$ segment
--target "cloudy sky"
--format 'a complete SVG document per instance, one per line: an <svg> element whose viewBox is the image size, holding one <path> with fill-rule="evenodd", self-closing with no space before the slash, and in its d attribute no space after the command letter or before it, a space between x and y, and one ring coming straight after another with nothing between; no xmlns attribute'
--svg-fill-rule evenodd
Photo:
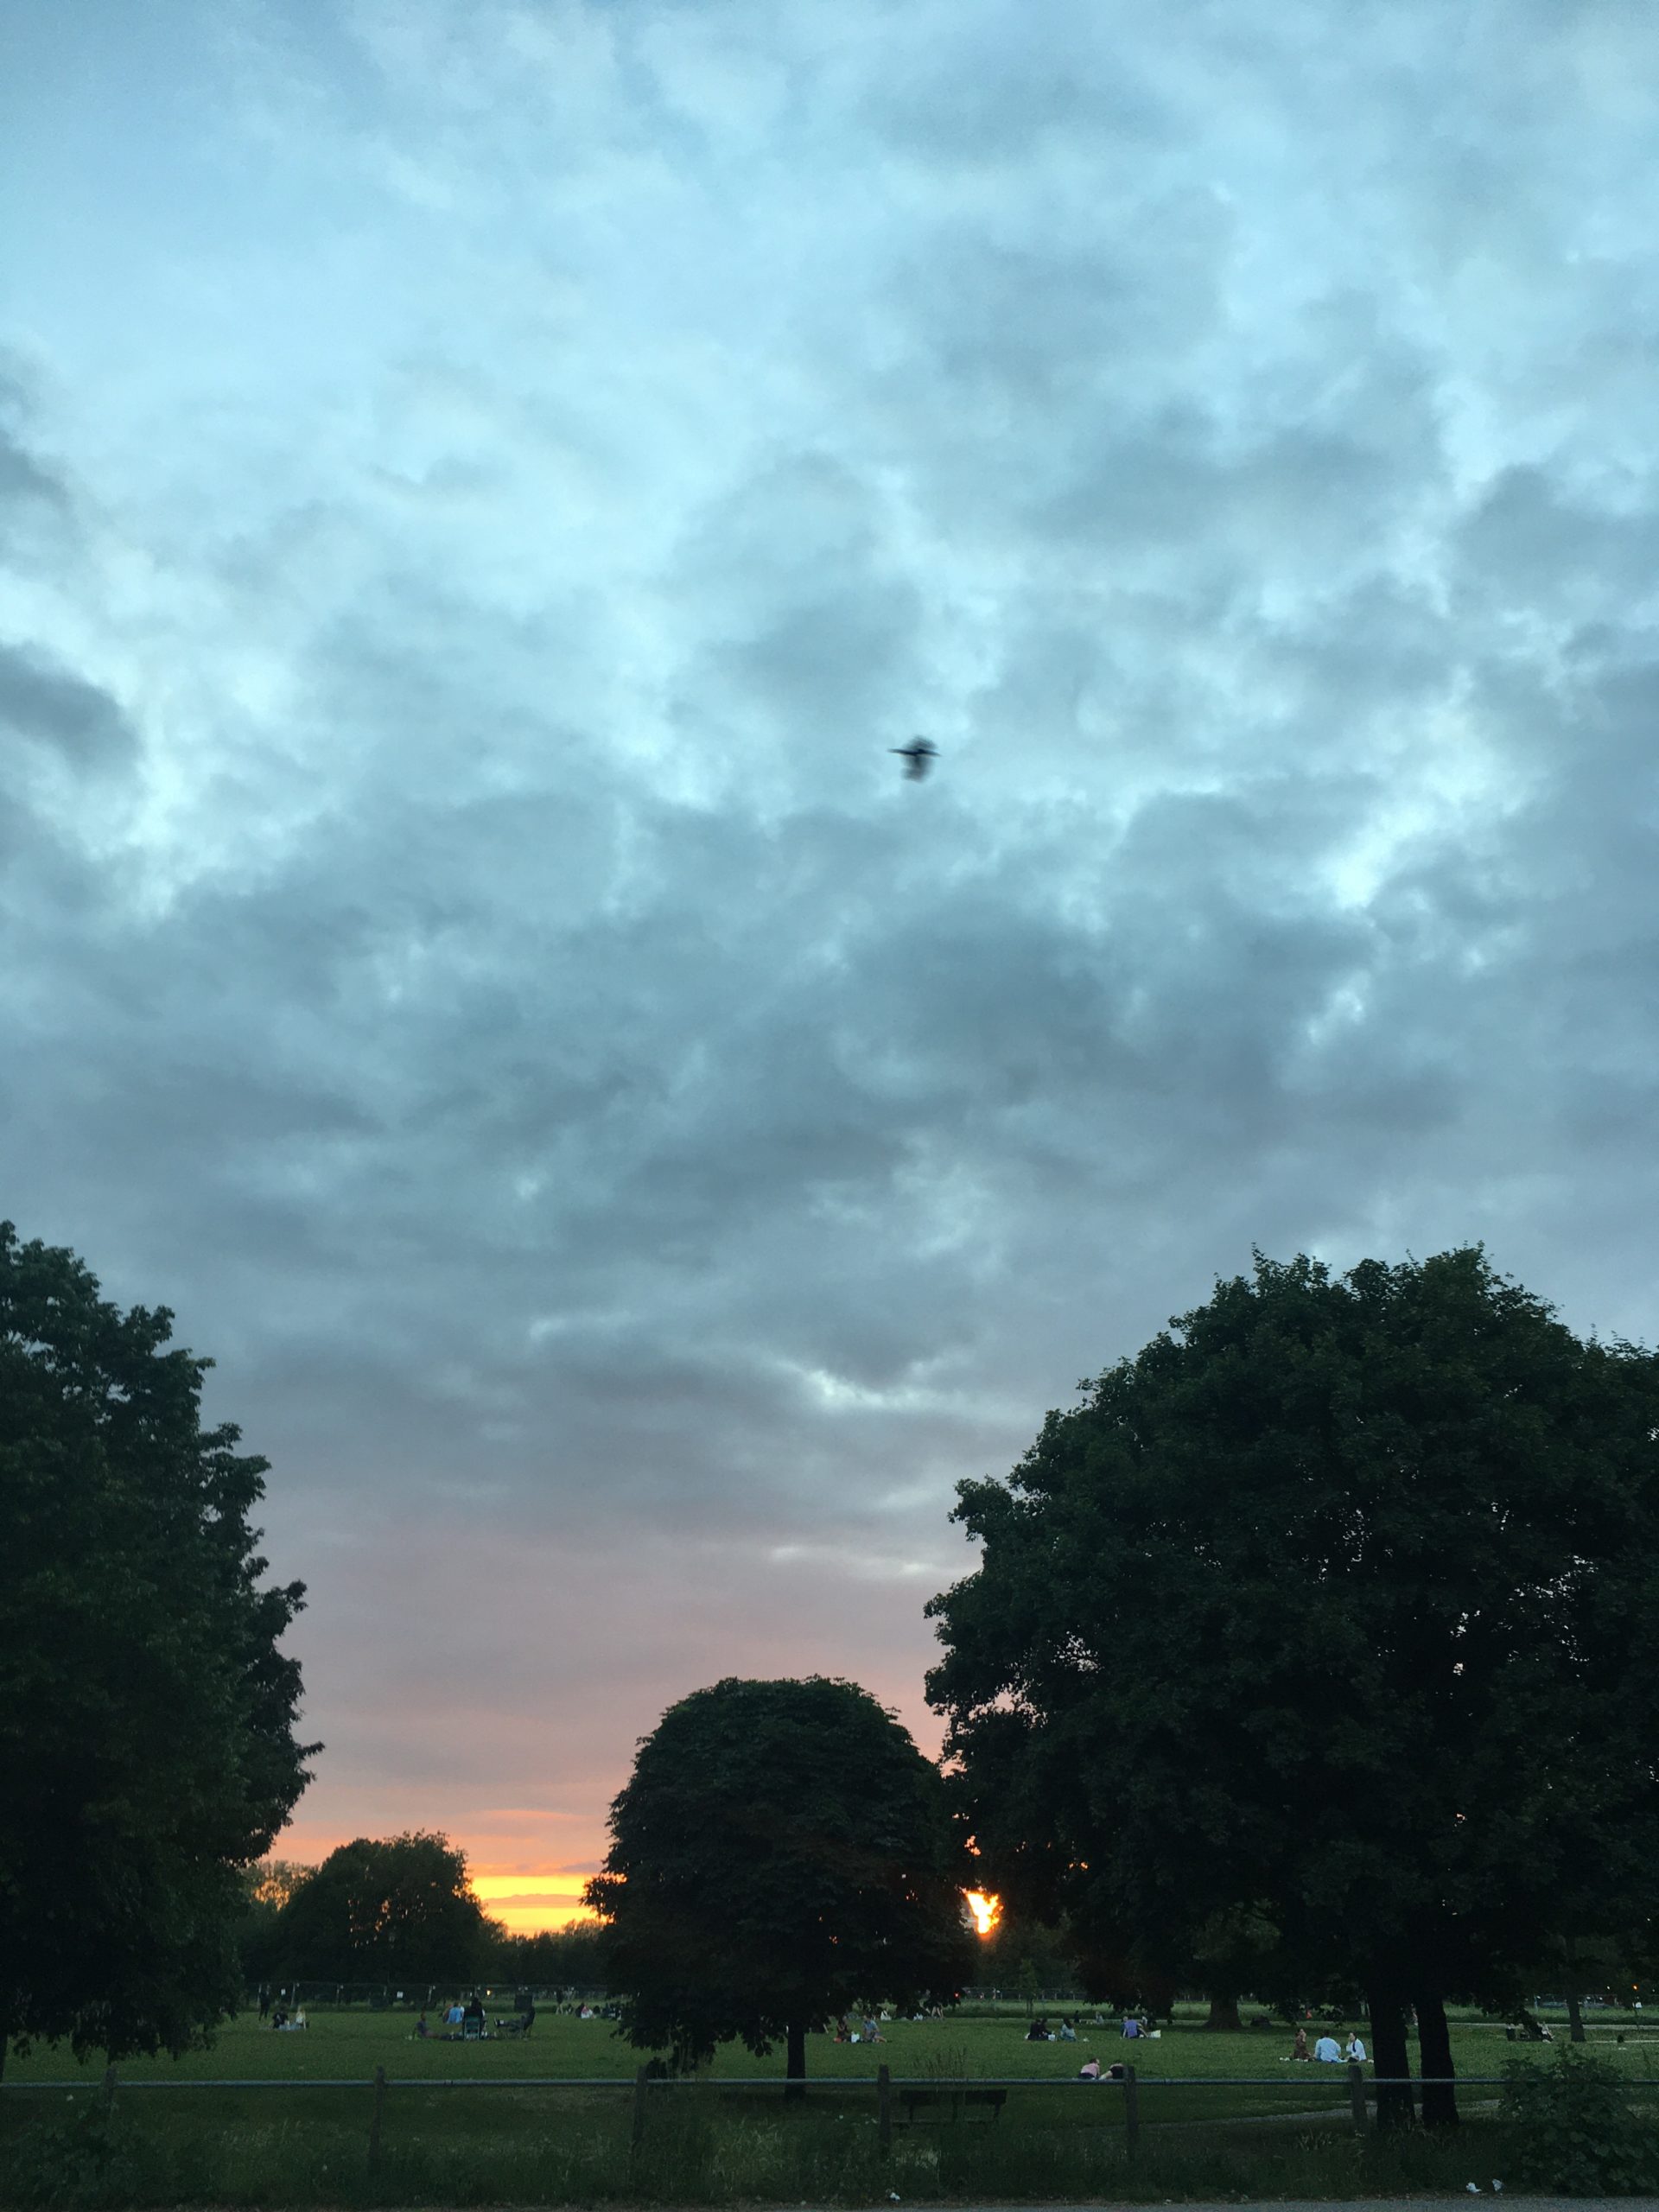
<svg viewBox="0 0 1659 2212"><path fill-rule="evenodd" d="M954 1480L1009 1467L1052 1405L1263 1249L1395 1258L1475 1238L1579 1326L1654 1338L1659 987L1657 20L1645 0L3 0L0 354L0 1214L86 1256L113 1297L172 1305L181 1340L219 1360L210 1403L270 1459L271 1560L312 1592L295 1637L324 1756L284 1850L312 1858L346 1834L439 1824L467 1843L491 1895L564 1916L639 1736L670 1700L724 1673L848 1673L896 1704L927 1742L925 1598L970 1564L947 1515ZM936 775L908 785L887 750L923 731L940 747Z"/></svg>

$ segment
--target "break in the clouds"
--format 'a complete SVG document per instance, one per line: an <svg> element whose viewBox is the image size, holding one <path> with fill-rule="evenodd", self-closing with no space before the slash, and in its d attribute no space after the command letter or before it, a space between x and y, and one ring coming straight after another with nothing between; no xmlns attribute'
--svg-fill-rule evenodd
<svg viewBox="0 0 1659 2212"><path fill-rule="evenodd" d="M1656 22L1637 0L1336 11L1324 5L646 4L646 0L14 5L1 92L9 273L0 322L0 1093L7 1214L86 1255L115 1296L171 1303L184 1341L218 1357L213 1403L271 1459L272 1559L314 1590L296 1637L325 1755L297 1843L419 1821L450 1825L503 1879L592 1863L604 1803L664 1702L724 1671L850 1673L921 1722L922 1599L965 1562L945 1517L955 1478L1007 1467L1052 1404L1263 1248L1391 1256L1476 1237L1579 1325L1652 1337L1659 993ZM934 775L906 784L888 749L925 731L940 748Z"/></svg>

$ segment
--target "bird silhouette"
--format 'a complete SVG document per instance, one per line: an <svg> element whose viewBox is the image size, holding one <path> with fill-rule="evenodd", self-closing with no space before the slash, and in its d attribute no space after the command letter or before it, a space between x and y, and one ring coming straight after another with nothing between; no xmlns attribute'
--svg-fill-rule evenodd
<svg viewBox="0 0 1659 2212"><path fill-rule="evenodd" d="M917 736L907 747L890 748L892 752L906 761L906 776L907 779L922 780L937 753L937 747L925 737Z"/></svg>

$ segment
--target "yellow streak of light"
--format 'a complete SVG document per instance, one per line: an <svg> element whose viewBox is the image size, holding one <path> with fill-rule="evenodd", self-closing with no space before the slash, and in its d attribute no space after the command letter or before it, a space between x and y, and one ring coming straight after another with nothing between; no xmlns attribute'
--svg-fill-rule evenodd
<svg viewBox="0 0 1659 2212"><path fill-rule="evenodd" d="M520 1935L557 1929L574 1920L587 1923L595 1917L582 1902L583 1878L564 1874L493 1873L474 1875L470 1885L489 1916L504 1923L511 1934Z"/></svg>

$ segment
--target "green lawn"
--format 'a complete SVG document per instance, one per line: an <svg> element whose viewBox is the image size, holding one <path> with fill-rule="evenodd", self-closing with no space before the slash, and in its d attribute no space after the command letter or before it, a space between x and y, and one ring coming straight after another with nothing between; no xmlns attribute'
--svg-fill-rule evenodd
<svg viewBox="0 0 1659 2212"><path fill-rule="evenodd" d="M1093 2026L1090 2008L1081 2008L1077 2044L1028 2044L1022 2009L989 2017L976 2006L940 2022L886 2022L881 2045L838 2044L827 2034L808 2038L808 2075L817 2081L869 2079L884 2062L896 2079L953 2075L1071 2084L1085 2056L1133 2060L1144 2082L1147 2118L1177 2094L1151 2086L1164 2076L1183 2082L1198 2076L1266 2077L1268 2089L1203 2092L1205 2108L1218 2111L1269 2108L1283 2096L1302 2109L1347 2094L1344 2069L1287 2063L1292 2034L1282 2027L1221 2035L1203 2031L1197 2011L1183 2011L1156 2042L1125 2043L1115 2019ZM415 2038L413 2012L309 2009L306 2032L274 2031L247 2013L222 2029L212 2048L179 2059L125 2060L118 2067L120 2080L365 2081L382 2065L391 2082L501 2082L529 2078L630 2079L642 2057L605 2021L541 2011L530 2039L495 2038L468 2044ZM1510 2045L1496 2024L1461 2018L1453 2024L1453 2051L1459 2075L1497 2075L1510 2056L1547 2057L1547 2047ZM79 2069L62 2051L40 2050L7 2063L7 2081L96 2080L101 2061ZM757 2060L740 2045L727 2045L710 2069L714 2077L783 2077L783 2052ZM1610 2033L1592 2038L1640 2079L1659 2073L1659 2036L1615 2046ZM1179 2099L1182 2116L1195 2107L1199 2092Z"/></svg>
<svg viewBox="0 0 1659 2212"><path fill-rule="evenodd" d="M0 2106L0 2206L237 2205L251 2207L626 2202L691 2204L760 2200L882 2204L894 2190L912 2202L977 2194L1001 2197L1357 2195L1460 2189L1468 2157L1503 2171L1503 2130L1478 2119L1459 2149L1419 2138L1357 2144L1347 2125L1346 2070L1282 2063L1291 2038L1280 2028L1212 2036L1185 2015L1156 2042L1125 2044L1114 2024L1083 2026L1077 2044L1028 2044L1023 2015L973 2010L940 2023L891 2022L880 2048L810 2040L808 2073L819 2086L803 2107L790 2110L776 2089L719 2088L752 2074L781 2084L781 2054L757 2062L741 2049L722 2050L708 2085L652 2090L644 2145L631 2151L632 2091L531 2087L532 2077L631 2079L639 2057L605 2022L542 2012L531 2042L418 2043L410 2013L314 2011L306 2033L276 2033L246 2016L186 2060L123 2063L113 2111L103 2112L97 2061L78 2069L60 2052L10 2060ZM1031 2083L1013 2092L1001 2117L895 2126L891 2154L880 2157L871 2075L885 2061L896 2080L968 2075ZM1105 2060L1133 2055L1141 2081L1141 2158L1128 2161L1122 2090L1078 2085L1075 2070L1091 2049ZM1506 2058L1548 2059L1548 2051L1509 2044L1491 2025L1465 2018L1453 2030L1460 2074L1497 2075ZM388 2075L378 2164L370 2170L371 2076L378 2065ZM1629 2044L1616 2055L1636 2078L1655 2076L1652 2045ZM1260 2086L1204 2086L1202 2076L1260 2077ZM143 2089L144 2083L225 2083L219 2089ZM295 2086L273 2091L228 2085L274 2079ZM1493 2093L1471 2089L1465 2109L1478 2113Z"/></svg>

